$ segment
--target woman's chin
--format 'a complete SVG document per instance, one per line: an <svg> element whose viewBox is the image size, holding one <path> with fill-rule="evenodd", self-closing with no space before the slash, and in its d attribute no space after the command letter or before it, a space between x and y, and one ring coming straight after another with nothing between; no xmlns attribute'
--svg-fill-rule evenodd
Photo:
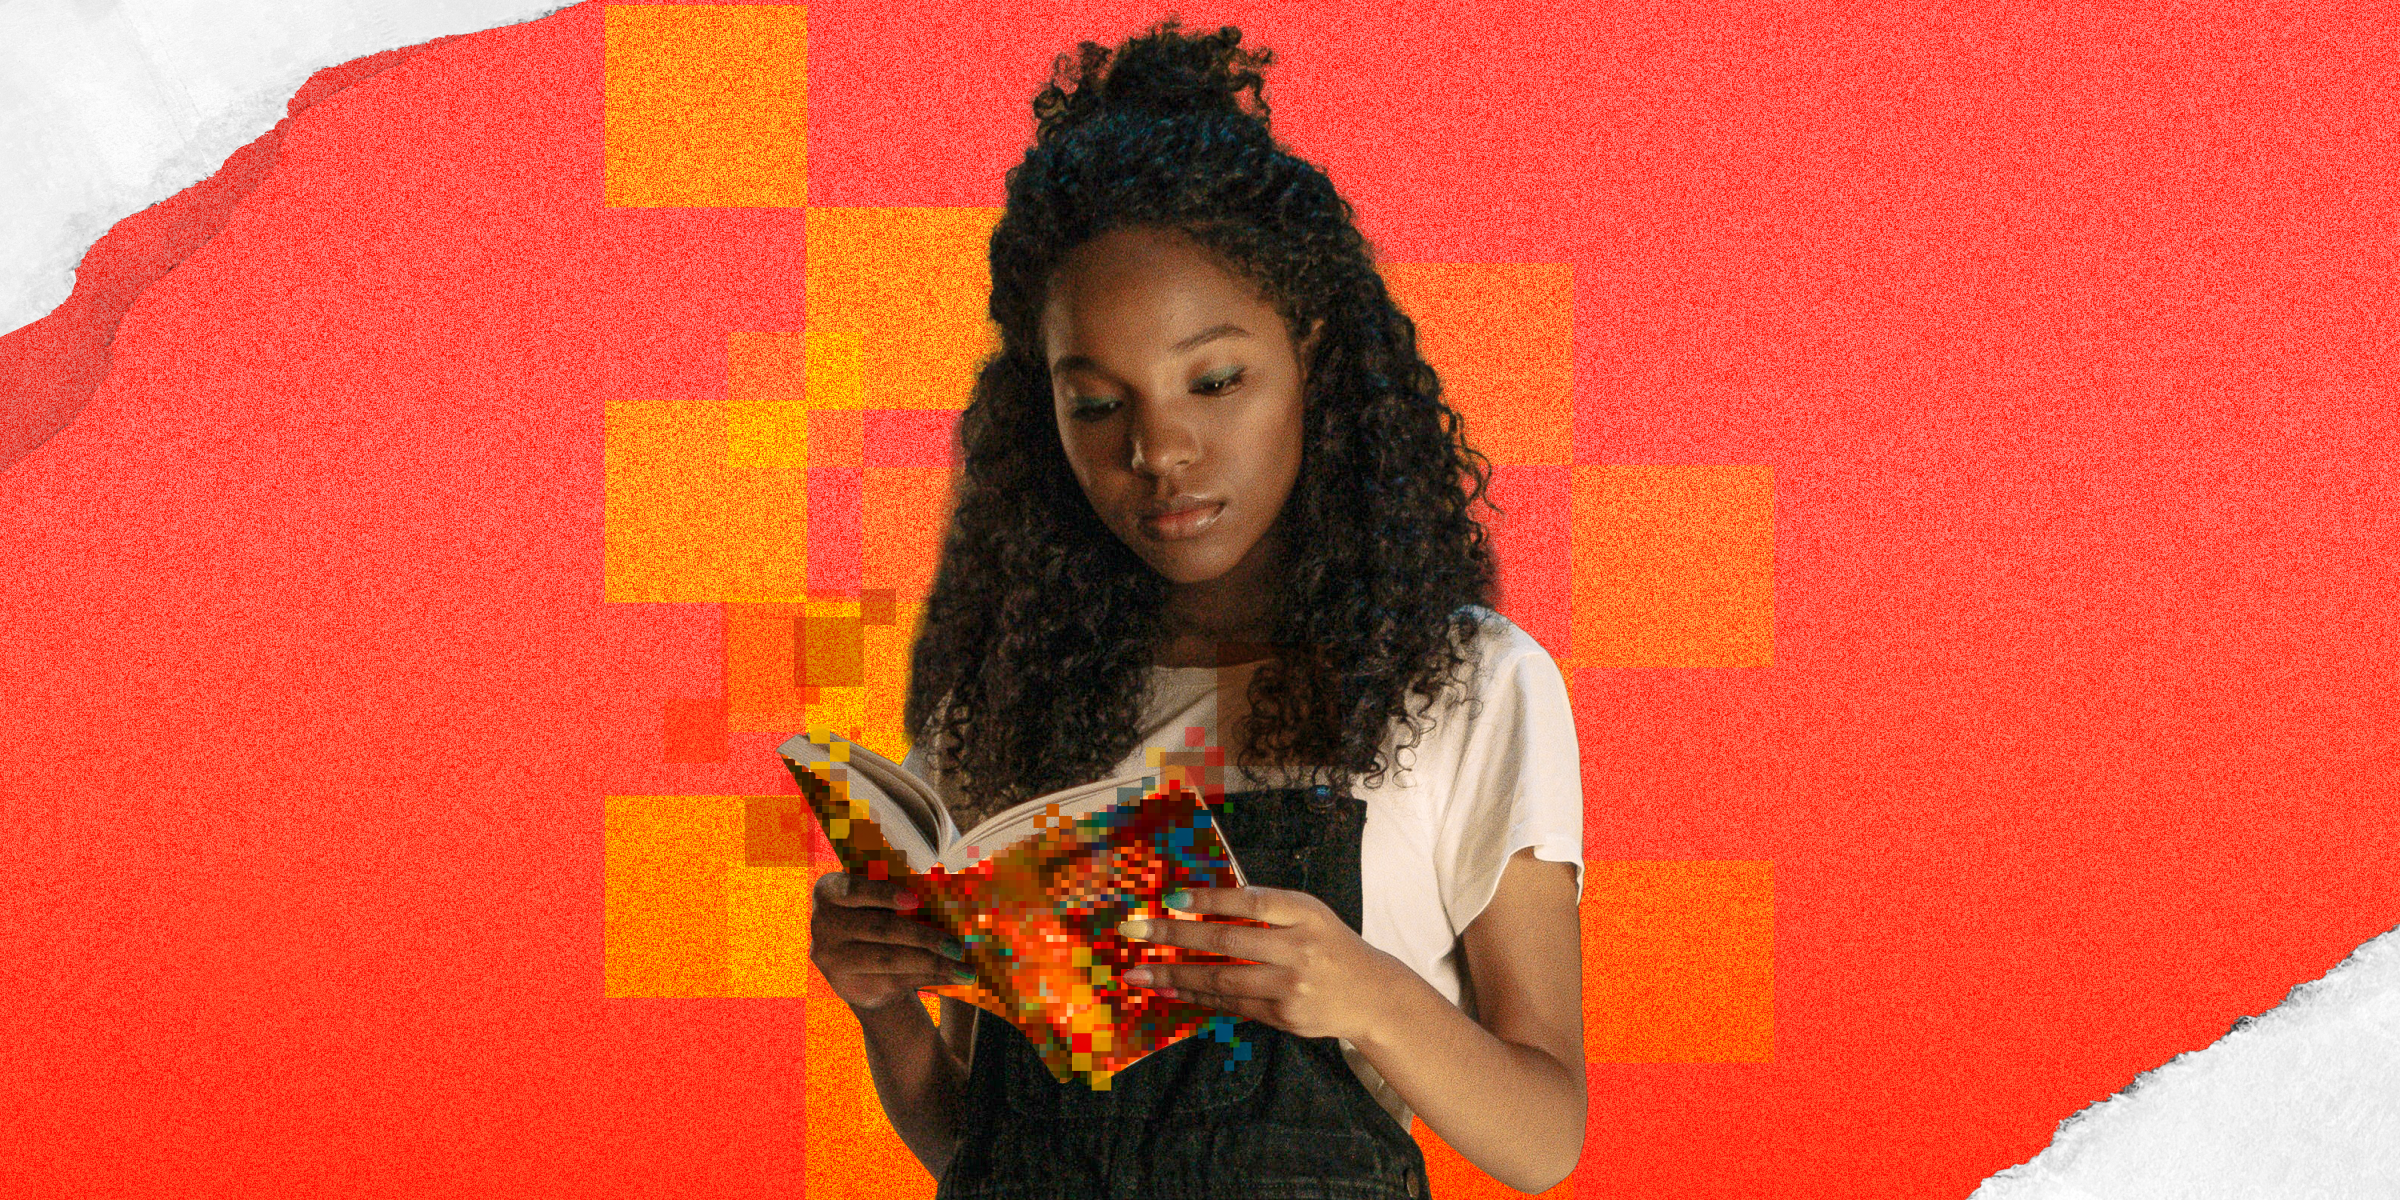
<svg viewBox="0 0 2400 1200"><path fill-rule="evenodd" d="M1176 556L1145 555L1145 559L1157 573L1174 585L1183 586L1213 582L1225 576L1230 569L1231 564L1205 560L1197 560Z"/></svg>

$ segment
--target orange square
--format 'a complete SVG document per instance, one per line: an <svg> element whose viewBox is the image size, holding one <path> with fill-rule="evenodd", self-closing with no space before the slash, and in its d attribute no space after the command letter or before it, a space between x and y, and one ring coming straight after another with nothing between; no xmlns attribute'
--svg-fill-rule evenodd
<svg viewBox="0 0 2400 1200"><path fill-rule="evenodd" d="M723 797L611 796L604 803L604 993L610 997L723 995L729 980L729 928L724 886L725 866L741 857L744 847L741 807Z"/></svg>
<svg viewBox="0 0 2400 1200"><path fill-rule="evenodd" d="M917 603L929 596L949 513L952 469L945 467L864 467L862 573L866 587L891 590L899 601Z"/></svg>
<svg viewBox="0 0 2400 1200"><path fill-rule="evenodd" d="M1761 861L1588 861L1582 902L1583 1006L1587 1062L1765 1062L1773 1060L1773 863Z"/></svg>
<svg viewBox="0 0 2400 1200"><path fill-rule="evenodd" d="M798 642L796 686L822 687L862 687L865 682L862 627L856 616L802 616L796 624Z"/></svg>
<svg viewBox="0 0 2400 1200"><path fill-rule="evenodd" d="M801 690L796 656L799 648L797 629L806 607L801 604L730 604L723 605L727 687L730 707L735 723L746 729L763 725L772 728L776 718L795 727L805 719L803 709L808 699Z"/></svg>
<svg viewBox="0 0 2400 1200"><path fill-rule="evenodd" d="M790 332L735 332L728 335L728 399L733 402L772 403L794 403L804 401L807 359L805 334Z"/></svg>
<svg viewBox="0 0 2400 1200"><path fill-rule="evenodd" d="M1519 1200L1528 1195L1499 1182L1449 1145L1419 1117L1411 1120L1411 1132L1425 1158L1427 1190L1431 1196L1448 1200ZM1566 1179L1541 1193L1529 1194L1556 1200L1567 1200L1575 1194L1575 1174L1571 1172Z"/></svg>
<svg viewBox="0 0 2400 1200"><path fill-rule="evenodd" d="M1420 353L1442 378L1444 401L1461 414L1466 441L1494 464L1570 464L1573 450L1573 265L1566 263L1393 264L1381 268L1392 296L1416 324Z"/></svg>
<svg viewBox="0 0 2400 1200"><path fill-rule="evenodd" d="M612 207L791 207L806 203L806 8L758 5L614 5L605 7L604 203Z"/></svg>
<svg viewBox="0 0 2400 1200"><path fill-rule="evenodd" d="M807 210L807 321L810 331L855 333L860 337L857 367L863 408L915 410L965 408L979 363L998 348L996 333L987 316L990 286L988 263L989 237L1001 211L993 208L811 208Z"/></svg>
<svg viewBox="0 0 2400 1200"><path fill-rule="evenodd" d="M813 468L832 467L861 467L863 460L863 412L855 409L810 409L806 417L806 465Z"/></svg>
<svg viewBox="0 0 2400 1200"><path fill-rule="evenodd" d="M1575 468L1573 485L1572 660L1578 667L1763 667L1773 664L1773 493L1771 468L1763 466L1588 466Z"/></svg>

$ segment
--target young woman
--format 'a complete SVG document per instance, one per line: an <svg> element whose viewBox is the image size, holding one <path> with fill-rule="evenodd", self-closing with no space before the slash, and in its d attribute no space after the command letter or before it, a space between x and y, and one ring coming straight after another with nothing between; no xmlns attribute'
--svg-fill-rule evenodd
<svg viewBox="0 0 2400 1200"><path fill-rule="evenodd" d="M1141 769L1147 747L1183 748L1194 725L1228 749L1221 823L1253 886L1193 892L1190 911L1265 920L1271 929L1180 920L1126 932L1247 960L1126 975L1238 1017L1234 1044L1195 1035L1140 1060L1101 1091L1055 1082L1015 1026L946 997L938 1030L914 992L950 980L955 956L892 883L828 876L812 915L813 959L857 1015L882 1103L945 1197L1425 1197L1424 1161L1408 1131L1412 1114L1501 1183L1536 1193L1571 1173L1586 1128L1578 944L1581 807L1574 733L1558 668L1537 643L1488 608L1494 565L1470 508L1488 482L1338 193L1268 132L1258 52L1242 51L1237 29L1189 37L1171 21L1111 52L1090 43L1035 100L1038 140L1015 170L989 255L1001 350L983 366L961 425L967 475L914 655L906 721L923 735L906 764L942 789L958 828L1044 792Z"/></svg>

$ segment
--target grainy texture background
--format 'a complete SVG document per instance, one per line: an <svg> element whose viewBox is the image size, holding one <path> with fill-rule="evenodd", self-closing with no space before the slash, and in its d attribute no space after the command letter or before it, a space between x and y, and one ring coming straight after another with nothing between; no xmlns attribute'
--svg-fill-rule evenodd
<svg viewBox="0 0 2400 1200"><path fill-rule="evenodd" d="M186 206L120 225L90 296L0 342L0 647L0 1031L0 1192L123 1195L862 1195L928 1191L860 1091L847 1017L805 986L805 873L739 872L739 795L784 790L772 749L805 713L881 737L929 565L949 428L976 345L975 253L1050 55L1160 16L1128 6L813 5L800 35L727 41L776 67L705 80L689 140L744 159L754 191L653 208L609 189L610 17L597 3L303 81L353 56L536 15L433 4L275 9L15 1L0 11L0 326L61 305L66 265L122 216L232 162ZM2048 1147L2058 1123L2325 974L2400 914L2400 491L2393 354L2397 22L2380 9L1683 5L1234 5L1188 18L1236 23L1283 56L1269 76L1278 132L1343 186L1496 453L1505 610L1566 668L1581 729L1588 858L1620 885L1586 901L1586 971L1605 1003L1578 1196L1956 1196ZM2117 1200L2162 1152L2196 1195L2235 1194L2280 1161L2320 1196L2376 1195L2389 1086L2390 958L2365 954L2308 1006L2249 1027L2082 1120L2027 1183ZM606 994L637 911L674 985L641 999ZM2246 1095L2281 1096L2338 1128L2245 1116ZM1434 1154L1436 1194L1476 1195L1472 1168ZM2179 1151L2223 1127L2248 1131L2223 1160ZM806 152L787 134L801 82Z"/></svg>

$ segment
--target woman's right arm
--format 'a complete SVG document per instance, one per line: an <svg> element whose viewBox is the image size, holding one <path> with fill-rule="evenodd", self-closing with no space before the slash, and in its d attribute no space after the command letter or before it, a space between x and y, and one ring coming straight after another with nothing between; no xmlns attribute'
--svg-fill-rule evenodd
<svg viewBox="0 0 2400 1200"><path fill-rule="evenodd" d="M811 958L860 1023L870 1072L885 1113L902 1140L937 1182L958 1148L959 1114L970 1058L974 1008L943 997L943 1020L938 1030L916 994L919 988L951 983L957 963L938 952L944 935L929 925L900 916L899 884L831 873L820 880L813 893Z"/></svg>
<svg viewBox="0 0 2400 1200"><path fill-rule="evenodd" d="M870 1071L885 1113L902 1139L936 1182L941 1179L960 1141L959 1107L965 1091L970 1049L963 1045L973 1021L973 1007L944 996L941 1025L938 1029L921 1004L913 999L872 1010L853 1009L861 1024Z"/></svg>

